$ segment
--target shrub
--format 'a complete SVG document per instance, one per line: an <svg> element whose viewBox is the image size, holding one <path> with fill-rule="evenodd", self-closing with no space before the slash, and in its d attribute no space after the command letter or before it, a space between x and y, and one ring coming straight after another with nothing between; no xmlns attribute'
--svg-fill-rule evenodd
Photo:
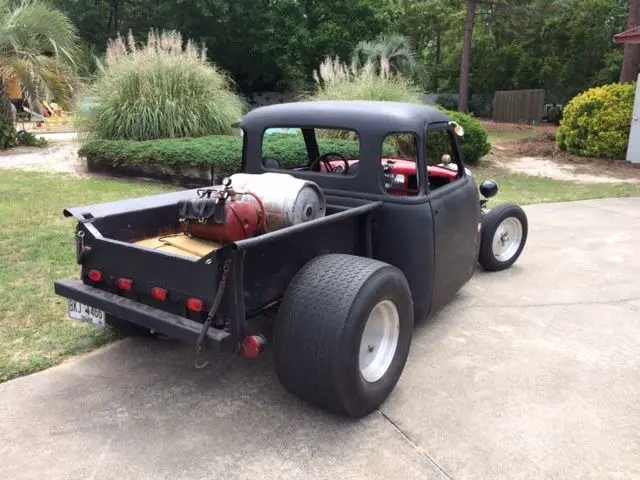
<svg viewBox="0 0 640 480"><path fill-rule="evenodd" d="M229 78L206 60L206 53L189 40L183 49L181 33L170 31L159 35L151 30L146 46L136 45L131 33L126 44L121 37L109 42L102 72L86 94L91 101L91 108L79 111L80 118L79 129L86 132L93 138L110 139L148 140L166 138L196 137L219 134L232 134L232 125L242 117L245 103L232 90Z"/></svg>
<svg viewBox="0 0 640 480"><path fill-rule="evenodd" d="M32 133L22 130L17 133L17 143L22 146L41 147L45 147L48 143L45 138L38 137Z"/></svg>
<svg viewBox="0 0 640 480"><path fill-rule="evenodd" d="M240 168L243 142L242 138L233 136L209 136L199 138L169 139L150 141L134 141L92 140L79 149L79 155L98 163L110 166L131 166L189 168L204 168L215 167L218 173L227 174L238 172ZM299 138L293 138L283 135L272 135L264 138L263 149L263 156L275 157L287 164L294 165L299 163L300 158L306 157L306 151ZM358 142L338 139L320 139L318 142L321 152L331 151L340 153L348 158L358 157L360 148ZM383 154L391 156L396 153L392 146L386 146Z"/></svg>
<svg viewBox="0 0 640 480"><path fill-rule="evenodd" d="M578 155L610 159L625 159L629 139L636 84L632 84L612 84L588 90L574 97L564 109L560 128L558 129L557 142L559 148Z"/></svg>
<svg viewBox="0 0 640 480"><path fill-rule="evenodd" d="M410 80L399 74L392 73L387 59L381 57L379 70L369 61L360 69L353 63L349 66L340 62L339 58L333 59L327 57L313 75L317 86L316 92L307 98L314 100L358 100L389 101L413 103L421 103L422 92L420 88Z"/></svg>
<svg viewBox="0 0 640 480"><path fill-rule="evenodd" d="M552 106L549 110L547 114L547 120L551 123L556 124L554 125L559 125L563 117L563 111L560 107L556 106Z"/></svg>
<svg viewBox="0 0 640 480"><path fill-rule="evenodd" d="M16 142L16 130L14 124L14 119L10 101L6 94L0 94L0 149L4 149L15 146Z"/></svg>

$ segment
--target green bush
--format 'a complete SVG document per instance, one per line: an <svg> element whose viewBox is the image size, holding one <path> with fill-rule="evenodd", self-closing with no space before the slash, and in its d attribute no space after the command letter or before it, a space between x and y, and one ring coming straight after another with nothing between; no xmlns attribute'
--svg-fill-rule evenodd
<svg viewBox="0 0 640 480"><path fill-rule="evenodd" d="M625 159L630 133L630 126L633 108L636 84L632 84L612 84L588 90L574 97L564 109L561 124L557 134L557 143L559 148L577 155L610 159Z"/></svg>
<svg viewBox="0 0 640 480"><path fill-rule="evenodd" d="M313 100L358 100L389 101L415 103L421 103L422 90L415 83L399 74L392 73L387 59L381 57L379 72L372 62L367 62L363 68L358 68L355 63L349 66L342 63L337 59L326 58L317 71L314 71L314 79L317 85L317 91L307 98Z"/></svg>
<svg viewBox="0 0 640 480"><path fill-rule="evenodd" d="M13 115L10 101L6 94L0 94L0 149L6 149L16 145L16 130L14 124Z"/></svg>
<svg viewBox="0 0 640 480"><path fill-rule="evenodd" d="M79 155L102 164L115 167L129 166L187 168L214 167L219 173L228 174L238 172L241 164L243 138L232 136L209 136L199 138L169 139L149 141L111 140L92 140L79 149ZM298 165L302 159L306 159L306 151L300 138L277 135L264 137L263 148L263 156L275 157L290 165ZM358 157L360 151L359 142L339 139L319 139L318 143L321 152L338 152L348 158ZM391 156L396 153L392 146L385 146L384 155Z"/></svg>
<svg viewBox="0 0 640 480"><path fill-rule="evenodd" d="M183 49L182 36L176 32L163 32L160 36L152 31L145 46L136 45L131 33L126 43L120 37L109 43L106 55L105 66L87 93L87 100L92 106L80 110L78 128L94 139L135 140L148 140L166 138L199 137L208 135L231 134L233 130L232 124L240 119L246 106L239 96L233 92L230 79L206 60L205 50L201 51L189 40Z"/></svg>
<svg viewBox="0 0 640 480"><path fill-rule="evenodd" d="M22 130L17 133L17 144L24 146L39 147L41 148L47 146L48 142L45 138L38 137L32 133Z"/></svg>

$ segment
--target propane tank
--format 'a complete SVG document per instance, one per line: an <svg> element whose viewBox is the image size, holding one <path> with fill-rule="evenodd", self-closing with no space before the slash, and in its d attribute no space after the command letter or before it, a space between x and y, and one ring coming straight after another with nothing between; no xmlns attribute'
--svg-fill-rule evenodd
<svg viewBox="0 0 640 480"><path fill-rule="evenodd" d="M233 187L238 191L251 191L256 197L244 195L243 200L259 208L256 196L262 201L266 214L266 220L259 230L263 233L270 232L309 221L314 219L323 217L326 213L326 199L323 191L316 183L296 178L289 174L275 173L252 174L238 173L230 177Z"/></svg>
<svg viewBox="0 0 640 480"><path fill-rule="evenodd" d="M185 224L185 233L197 238L214 241L222 244L239 241L245 239L250 238L256 235L260 222L258 210L251 203L236 199L229 199L224 206L224 223L220 224L204 223L195 223Z"/></svg>
<svg viewBox="0 0 640 480"><path fill-rule="evenodd" d="M231 181L227 179L223 190L218 191L216 197L216 208L223 208L222 218L215 220L216 214L214 213L213 219L183 222L183 231L187 234L197 238L223 243L235 242L255 236L266 220L266 213L262 201L252 192L243 192L239 194L231 186ZM208 201L205 197L209 198L214 191L203 191L200 200ZM255 201L255 205L246 201L242 198L251 198Z"/></svg>

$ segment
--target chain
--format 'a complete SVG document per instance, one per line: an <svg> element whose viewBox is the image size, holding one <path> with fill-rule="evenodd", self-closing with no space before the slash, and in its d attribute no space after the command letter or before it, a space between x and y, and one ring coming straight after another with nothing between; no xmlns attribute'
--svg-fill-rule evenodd
<svg viewBox="0 0 640 480"><path fill-rule="evenodd" d="M84 263L84 259L87 253L91 252L91 247L85 245L84 240L85 232L82 230L78 230L77 234L77 262L80 264Z"/></svg>
<svg viewBox="0 0 640 480"><path fill-rule="evenodd" d="M196 355L200 354L204 340L223 297L227 281L228 274L230 270L232 261L231 259L226 259L223 265L221 280L220 280L217 291L205 321L196 343Z"/></svg>

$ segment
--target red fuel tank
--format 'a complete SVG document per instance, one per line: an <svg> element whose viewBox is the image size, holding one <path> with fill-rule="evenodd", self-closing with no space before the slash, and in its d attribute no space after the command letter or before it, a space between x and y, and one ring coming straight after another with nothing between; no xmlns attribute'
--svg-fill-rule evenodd
<svg viewBox="0 0 640 480"><path fill-rule="evenodd" d="M233 198L226 201L224 208L225 215L224 223L220 224L208 223L195 223L184 224L183 228L186 233L194 237L214 241L220 243L226 243L239 241L255 236L264 221L264 212L256 208L253 204ZM261 205L260 199L256 201Z"/></svg>

